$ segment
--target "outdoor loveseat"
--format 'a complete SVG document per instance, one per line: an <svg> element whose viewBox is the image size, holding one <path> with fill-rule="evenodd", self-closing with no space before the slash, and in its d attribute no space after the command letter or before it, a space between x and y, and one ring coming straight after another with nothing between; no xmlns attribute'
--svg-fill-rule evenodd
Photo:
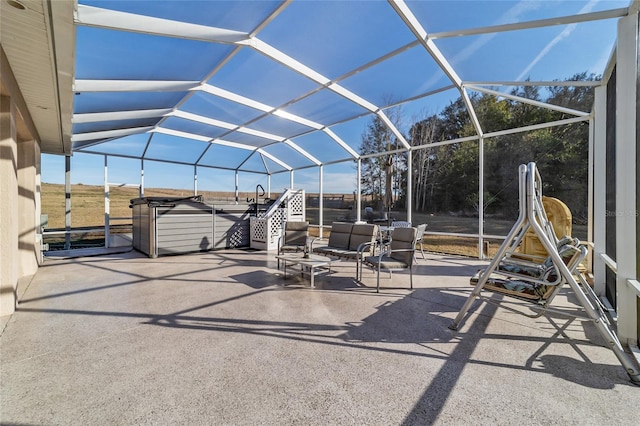
<svg viewBox="0 0 640 426"><path fill-rule="evenodd" d="M315 239L312 243L312 251L319 254L323 255L336 257L344 259L357 260L361 257L372 254L374 247L374 243L378 235L378 226L374 224L341 222L334 222L327 245L323 246L314 247ZM364 244L368 244L367 249L363 251L358 249Z"/></svg>

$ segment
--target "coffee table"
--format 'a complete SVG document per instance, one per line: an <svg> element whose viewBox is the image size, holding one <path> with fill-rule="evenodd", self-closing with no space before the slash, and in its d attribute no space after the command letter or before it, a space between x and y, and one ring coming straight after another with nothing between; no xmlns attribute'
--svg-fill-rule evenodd
<svg viewBox="0 0 640 426"><path fill-rule="evenodd" d="M278 255L275 258L283 262L283 276L285 280L287 278L286 269L287 271L287 266L300 265L300 271L303 276L307 274L310 278L310 287L315 288L314 277L322 273L331 273L331 265L340 259L333 259L329 257L320 255L310 254L306 258L303 253L289 253Z"/></svg>

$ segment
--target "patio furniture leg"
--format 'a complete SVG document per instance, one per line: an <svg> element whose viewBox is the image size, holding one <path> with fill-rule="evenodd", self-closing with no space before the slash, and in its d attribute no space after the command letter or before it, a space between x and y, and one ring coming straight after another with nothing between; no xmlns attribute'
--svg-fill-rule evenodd
<svg viewBox="0 0 640 426"><path fill-rule="evenodd" d="M283 261L283 279L286 280L287 276L286 272L286 268L287 262L285 261L287 260Z"/></svg>

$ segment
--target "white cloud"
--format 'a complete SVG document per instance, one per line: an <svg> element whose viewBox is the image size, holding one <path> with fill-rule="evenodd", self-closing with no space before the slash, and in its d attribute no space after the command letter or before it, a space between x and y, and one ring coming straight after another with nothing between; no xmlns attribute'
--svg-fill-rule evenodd
<svg viewBox="0 0 640 426"><path fill-rule="evenodd" d="M525 79L533 67L539 62L559 43L570 35L576 29L576 24L570 24L547 44L534 59L518 76L516 80ZM600 0L592 0L582 8L579 13L589 13Z"/></svg>
<svg viewBox="0 0 640 426"><path fill-rule="evenodd" d="M501 25L503 24L517 22L522 14L540 7L536 2L525 0L521 0L495 20L491 25ZM480 35L475 41L469 44L455 55L449 59L449 63L455 68L456 65L466 60L474 54L486 44L496 37L497 33ZM443 76L444 74L436 73L422 85L422 88L429 88L436 84Z"/></svg>
<svg viewBox="0 0 640 426"><path fill-rule="evenodd" d="M525 0L524 0L517 3L497 19L492 25L501 25L503 24L517 22L522 14L539 7L538 3ZM462 50L451 59L451 64L462 62L471 56L483 46L497 36L497 33L493 33L489 34L485 34L479 37L472 43Z"/></svg>

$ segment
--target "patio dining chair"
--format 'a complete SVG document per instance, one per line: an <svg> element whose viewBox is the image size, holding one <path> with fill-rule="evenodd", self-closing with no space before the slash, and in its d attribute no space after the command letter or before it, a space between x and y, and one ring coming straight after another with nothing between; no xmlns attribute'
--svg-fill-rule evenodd
<svg viewBox="0 0 640 426"><path fill-rule="evenodd" d="M371 267L376 271L377 277L376 291L379 292L380 284L380 274L382 270L388 270L391 276L392 271L404 270L408 269L410 273L410 288L413 289L413 281L412 272L414 256L416 245L417 229L413 227L407 228L395 228L392 232L391 237L391 241L381 250L379 255L365 257L361 262Z"/></svg>
<svg viewBox="0 0 640 426"><path fill-rule="evenodd" d="M286 221L284 224L284 229L283 234L279 237L277 253L280 255L286 251L293 251L295 252L304 251L309 248L307 247L309 234L309 221ZM278 270L280 267L280 260L278 260Z"/></svg>
<svg viewBox="0 0 640 426"><path fill-rule="evenodd" d="M416 244L420 245L419 246L422 257L422 259L425 259L423 244L423 242L424 234L426 230L427 224L421 224L417 226ZM414 253L414 260L418 260L416 259L415 258L415 251Z"/></svg>

